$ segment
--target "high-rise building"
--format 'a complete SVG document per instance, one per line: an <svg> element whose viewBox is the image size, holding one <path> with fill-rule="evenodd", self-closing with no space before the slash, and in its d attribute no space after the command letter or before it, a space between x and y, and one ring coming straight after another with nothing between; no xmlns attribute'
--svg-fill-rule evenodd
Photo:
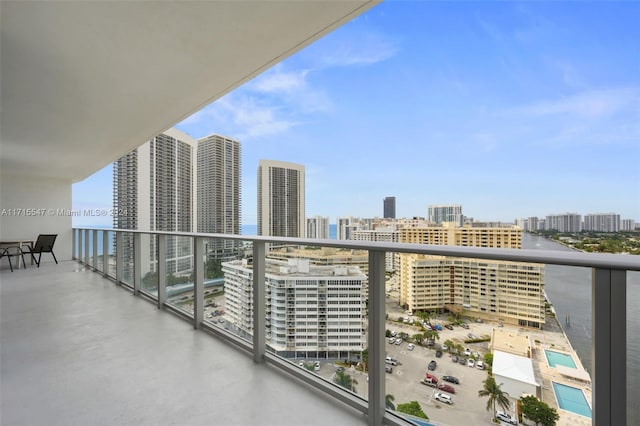
<svg viewBox="0 0 640 426"><path fill-rule="evenodd" d="M384 218L388 218L395 219L396 217L396 198L394 197L385 197L383 201L383 216Z"/></svg>
<svg viewBox="0 0 640 426"><path fill-rule="evenodd" d="M547 215L545 222L545 230L555 230L559 232L582 232L582 215L575 213L563 213L565 214Z"/></svg>
<svg viewBox="0 0 640 426"><path fill-rule="evenodd" d="M584 216L583 230L587 231L606 232L619 232L621 224L620 221L620 215L613 213L600 213L598 214L588 214Z"/></svg>
<svg viewBox="0 0 640 426"><path fill-rule="evenodd" d="M522 229L516 226L494 227L474 227L467 225L463 227L459 227L452 223L446 223L441 226L437 226L406 228L400 228L400 242L422 244L445 245L475 247L506 248L520 249L522 245Z"/></svg>
<svg viewBox="0 0 640 426"><path fill-rule="evenodd" d="M318 216L314 216L314 217L306 219L306 238L325 239L329 239L329 217Z"/></svg>
<svg viewBox="0 0 640 426"><path fill-rule="evenodd" d="M193 232L195 227L195 186L193 177L195 168L196 140L176 129L172 128L159 135L117 160L113 167L113 185L114 211L127 214L113 216L114 229L130 229L160 231ZM167 272L177 274L190 271L192 267L192 248L188 239L169 237L167 241ZM148 244L142 244L143 273L157 271L155 240L151 239ZM131 235L125 235L123 249L125 258L133 255L133 240Z"/></svg>
<svg viewBox="0 0 640 426"><path fill-rule="evenodd" d="M344 217L338 217L336 226L337 228L337 240L346 240L350 239L351 233L359 227L359 219L349 216Z"/></svg>
<svg viewBox="0 0 640 426"><path fill-rule="evenodd" d="M440 224L444 222L451 222L455 223L459 226L462 226L464 219L462 213L462 205L430 205L428 208L428 219L432 222L436 224Z"/></svg>
<svg viewBox="0 0 640 426"><path fill-rule="evenodd" d="M357 359L366 345L364 324L366 312L366 299L364 289L367 278L357 266L324 266L310 265L309 259L290 259L285 262L267 258L265 267L267 344L279 355L286 357L302 357L338 359ZM241 331L250 336L253 332L253 308L250 296L253 288L252 265L248 259L222 263L225 276L226 317Z"/></svg>
<svg viewBox="0 0 640 426"><path fill-rule="evenodd" d="M240 234L241 224L241 145L239 141L223 136L214 134L198 140L197 151L197 232L229 234ZM235 240L212 239L207 241L206 251L208 255L220 259L228 259L236 255L240 242Z"/></svg>
<svg viewBox="0 0 640 426"><path fill-rule="evenodd" d="M622 219L621 222L621 230L624 231L634 231L636 226L635 221L632 219Z"/></svg>
<svg viewBox="0 0 640 426"><path fill-rule="evenodd" d="M258 186L257 190L258 204L258 235L289 237L305 237L305 169L303 165L273 160L260 160L258 170Z"/></svg>
<svg viewBox="0 0 640 426"><path fill-rule="evenodd" d="M374 230L357 230L352 232L350 238L351 240L364 241L396 242L399 242L400 232L394 227L390 227L386 228L377 228ZM397 255L393 252L387 252L385 255L385 267L387 271L395 271L397 268Z"/></svg>
<svg viewBox="0 0 640 426"><path fill-rule="evenodd" d="M529 327L541 328L545 321L544 306L544 265L516 262L408 254L402 253L400 257L400 305L407 305L410 311L432 311L445 309L454 312L471 314L480 318L493 321L500 320L510 324Z"/></svg>

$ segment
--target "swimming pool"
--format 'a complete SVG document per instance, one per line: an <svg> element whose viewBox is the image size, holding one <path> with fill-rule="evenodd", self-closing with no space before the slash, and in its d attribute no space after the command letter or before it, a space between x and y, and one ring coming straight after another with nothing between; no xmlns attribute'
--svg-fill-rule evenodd
<svg viewBox="0 0 640 426"><path fill-rule="evenodd" d="M592 413L591 408L582 390L574 387L554 382L552 382L558 406L562 409L590 418L592 417Z"/></svg>
<svg viewBox="0 0 640 426"><path fill-rule="evenodd" d="M577 368L576 364L573 358L570 354L558 352L546 349L544 350L548 363L550 367L556 367L556 365L560 365L571 368Z"/></svg>

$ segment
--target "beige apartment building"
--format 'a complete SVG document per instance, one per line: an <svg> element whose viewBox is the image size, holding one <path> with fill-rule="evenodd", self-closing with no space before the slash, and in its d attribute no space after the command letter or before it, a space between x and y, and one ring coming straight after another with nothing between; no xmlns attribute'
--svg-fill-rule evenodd
<svg viewBox="0 0 640 426"><path fill-rule="evenodd" d="M518 227L514 226L496 227L474 227L468 224L461 227L452 222L448 222L438 226L431 226L404 228L399 229L401 242L423 244L446 245L476 247L507 248L521 249L522 244L522 230Z"/></svg>
<svg viewBox="0 0 640 426"><path fill-rule="evenodd" d="M490 260L469 259L411 254L398 254L398 267L400 282L400 305L406 305L410 311L448 310L483 319L522 326L540 328L544 322L544 265ZM455 223L445 223L440 226L417 227L400 229L400 241L408 243L478 247L521 249L521 229L517 227L475 227L468 225L459 228Z"/></svg>
<svg viewBox="0 0 640 426"><path fill-rule="evenodd" d="M443 309L490 321L499 321L509 324L528 327L541 328L545 321L544 310L544 265L527 263L431 256L412 254L400 254L400 305L406 305L410 311L439 311Z"/></svg>

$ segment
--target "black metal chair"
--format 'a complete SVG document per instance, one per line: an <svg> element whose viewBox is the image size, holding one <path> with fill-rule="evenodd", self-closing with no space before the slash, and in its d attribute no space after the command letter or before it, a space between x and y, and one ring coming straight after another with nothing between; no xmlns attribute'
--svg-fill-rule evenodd
<svg viewBox="0 0 640 426"><path fill-rule="evenodd" d="M0 247L0 259L3 257L7 257L11 271L13 273L13 266L11 261L11 257L15 257L22 256L22 263L26 269L26 263L24 257L24 253L19 246L9 246L7 247Z"/></svg>
<svg viewBox="0 0 640 426"><path fill-rule="evenodd" d="M53 248L57 235L58 234L40 234L37 239L35 245L32 247L27 245L23 245L23 248L24 253L30 254L32 258L36 263L39 268L40 264L42 253L51 253L53 257L56 264L58 263L54 253ZM38 259L36 259L35 254L39 254Z"/></svg>

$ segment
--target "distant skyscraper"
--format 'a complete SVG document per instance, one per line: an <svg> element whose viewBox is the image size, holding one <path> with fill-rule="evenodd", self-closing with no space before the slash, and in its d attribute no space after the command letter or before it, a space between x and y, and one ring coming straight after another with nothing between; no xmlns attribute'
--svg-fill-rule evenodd
<svg viewBox="0 0 640 426"><path fill-rule="evenodd" d="M314 217L306 219L306 237L308 238L325 239L329 239L329 217L315 216Z"/></svg>
<svg viewBox="0 0 640 426"><path fill-rule="evenodd" d="M460 205L430 205L428 208L428 219L432 222L436 224L440 224L444 222L453 222L461 226L463 225L462 206Z"/></svg>
<svg viewBox="0 0 640 426"><path fill-rule="evenodd" d="M621 222L621 230L624 231L631 231L635 230L635 225L636 227L635 221L632 219L622 219Z"/></svg>
<svg viewBox="0 0 640 426"><path fill-rule="evenodd" d="M115 229L130 229L160 231L193 232L195 220L193 171L195 164L196 140L176 129L170 129L152 139L116 161L113 168L113 185L114 211L123 213L113 218ZM187 240L171 237L167 238L167 268L169 273L178 273L190 270L192 262L192 249ZM150 261L142 261L143 273L157 270L155 240L151 239L149 244L143 244L143 258ZM132 257L133 243L131 235L124 237L124 258Z"/></svg>
<svg viewBox="0 0 640 426"><path fill-rule="evenodd" d="M608 232L619 232L621 224L620 221L620 215L613 213L602 213L598 214L589 214L584 216L584 224L583 228L585 231Z"/></svg>
<svg viewBox="0 0 640 426"><path fill-rule="evenodd" d="M269 160L260 160L258 170L258 186L257 190L258 200L258 234L268 236L295 237L305 237L305 167L298 164Z"/></svg>
<svg viewBox="0 0 640 426"><path fill-rule="evenodd" d="M580 232L582 229L582 215L575 213L564 213L566 214L551 215L547 216L545 222L545 230L555 230L559 232Z"/></svg>
<svg viewBox="0 0 640 426"><path fill-rule="evenodd" d="M396 198L394 197L385 197L383 201L383 217L386 218L390 218L395 219L396 217Z"/></svg>
<svg viewBox="0 0 640 426"><path fill-rule="evenodd" d="M197 155L197 232L229 234L240 234L241 220L241 146L239 141L219 135L211 135L198 140ZM212 240L207 242L207 252L217 258L224 258L233 257L237 250L239 242L232 240Z"/></svg>

